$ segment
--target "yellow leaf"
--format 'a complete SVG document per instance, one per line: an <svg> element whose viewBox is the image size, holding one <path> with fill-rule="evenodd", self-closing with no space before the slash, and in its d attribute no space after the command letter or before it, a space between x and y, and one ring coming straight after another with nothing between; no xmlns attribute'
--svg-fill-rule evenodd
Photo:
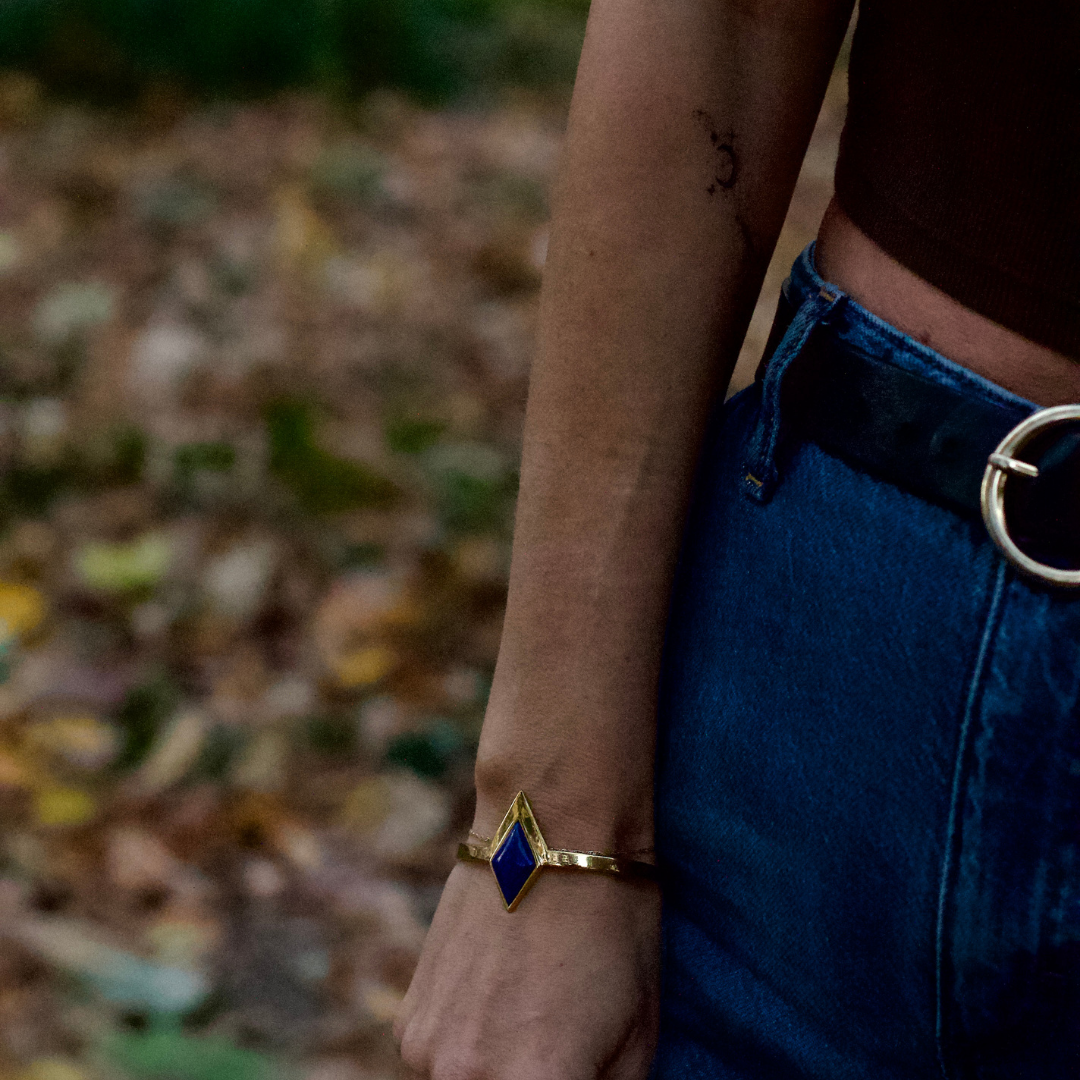
<svg viewBox="0 0 1080 1080"><path fill-rule="evenodd" d="M406 597L399 603L385 612L382 618L382 625L389 628L411 628L421 624L423 617L423 612L419 604L411 597Z"/></svg>
<svg viewBox="0 0 1080 1080"><path fill-rule="evenodd" d="M360 832L366 832L377 827L383 823L392 809L391 791L384 776L375 776L360 782L346 798L341 810L341 818L344 824Z"/></svg>
<svg viewBox="0 0 1080 1080"><path fill-rule="evenodd" d="M464 539L457 545L452 554L452 560L459 574L468 580L478 582L499 581L509 572L509 552L505 545L494 537L475 536Z"/></svg>
<svg viewBox="0 0 1080 1080"><path fill-rule="evenodd" d="M88 794L77 789L54 786L41 788L35 795L35 811L38 822L44 826L74 826L84 824L93 818L96 812L95 800Z"/></svg>
<svg viewBox="0 0 1080 1080"><path fill-rule="evenodd" d="M388 986L378 985L367 986L363 993L363 1002L369 1012L378 1023L391 1023L395 1018L404 996L401 992Z"/></svg>
<svg viewBox="0 0 1080 1080"><path fill-rule="evenodd" d="M44 620L46 608L44 598L38 590L28 585L0 581L0 622L4 623L9 634L24 636L36 629Z"/></svg>
<svg viewBox="0 0 1080 1080"><path fill-rule="evenodd" d="M29 744L62 758L76 767L92 769L102 766L114 757L118 749L118 737L114 728L91 715L71 715L58 717L31 725L26 732Z"/></svg>
<svg viewBox="0 0 1080 1080"><path fill-rule="evenodd" d="M276 245L281 262L289 269L299 269L310 268L331 254L334 248L333 234L316 212L303 188L291 183L280 188L276 194Z"/></svg>
<svg viewBox="0 0 1080 1080"><path fill-rule="evenodd" d="M39 1058L27 1068L24 1074L24 1080L85 1080L85 1073L73 1064L60 1058Z"/></svg>
<svg viewBox="0 0 1080 1080"><path fill-rule="evenodd" d="M148 941L154 953L154 958L158 963L193 970L198 970L219 940L219 928L217 924L209 920L186 917L175 918L165 917L147 931Z"/></svg>
<svg viewBox="0 0 1080 1080"><path fill-rule="evenodd" d="M344 688L351 689L372 685L382 680L397 666L398 657L395 651L383 645L374 645L346 653L337 659L334 665L336 675L339 682Z"/></svg>

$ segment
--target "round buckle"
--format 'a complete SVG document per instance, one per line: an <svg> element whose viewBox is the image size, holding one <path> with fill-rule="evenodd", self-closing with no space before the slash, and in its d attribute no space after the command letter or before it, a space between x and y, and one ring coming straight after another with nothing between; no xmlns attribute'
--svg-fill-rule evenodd
<svg viewBox="0 0 1080 1080"><path fill-rule="evenodd" d="M1038 468L1014 456L1041 430L1064 422L1080 420L1080 405L1062 405L1039 410L1012 429L989 457L981 487L982 516L990 535L1007 559L1023 573L1062 587L1080 587L1080 570L1066 570L1040 563L1020 550L1009 535L1005 514L1005 481L1010 474L1022 478L1038 477Z"/></svg>

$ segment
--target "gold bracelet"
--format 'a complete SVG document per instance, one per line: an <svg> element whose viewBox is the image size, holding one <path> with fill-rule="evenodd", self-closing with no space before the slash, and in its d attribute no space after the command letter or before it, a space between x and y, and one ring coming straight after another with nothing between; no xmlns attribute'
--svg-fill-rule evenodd
<svg viewBox="0 0 1080 1080"><path fill-rule="evenodd" d="M492 839L458 844L457 858L462 861L490 864L507 911L514 912L542 869L549 868L590 871L625 877L657 879L657 868L652 864L614 855L606 855L590 852L553 849L547 846L527 798L520 790Z"/></svg>
<svg viewBox="0 0 1080 1080"><path fill-rule="evenodd" d="M655 847L649 846L622 852L605 852L594 850L589 850L582 853L586 854L633 861L638 855L655 855ZM484 845L491 845L492 838L470 830L468 834L468 840L477 842L466 846L476 849ZM482 855L480 861L486 861ZM464 861L475 861L470 858Z"/></svg>

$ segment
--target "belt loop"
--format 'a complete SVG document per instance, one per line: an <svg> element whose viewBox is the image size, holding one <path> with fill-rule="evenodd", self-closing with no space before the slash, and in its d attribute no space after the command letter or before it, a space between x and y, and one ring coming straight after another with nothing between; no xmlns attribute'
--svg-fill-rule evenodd
<svg viewBox="0 0 1080 1080"><path fill-rule="evenodd" d="M803 301L772 355L764 366L759 417L743 472L742 486L745 492L759 502L766 502L771 496L779 478L776 459L781 427L780 397L783 379L791 364L802 352L817 326L827 324L846 299L846 295L832 285L823 285Z"/></svg>

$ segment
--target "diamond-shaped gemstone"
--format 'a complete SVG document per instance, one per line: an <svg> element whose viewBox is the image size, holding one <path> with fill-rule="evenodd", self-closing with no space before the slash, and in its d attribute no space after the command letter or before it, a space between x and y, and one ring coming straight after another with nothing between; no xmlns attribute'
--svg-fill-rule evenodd
<svg viewBox="0 0 1080 1080"><path fill-rule="evenodd" d="M520 821L515 823L491 859L492 868L507 905L511 905L537 866L537 861Z"/></svg>

